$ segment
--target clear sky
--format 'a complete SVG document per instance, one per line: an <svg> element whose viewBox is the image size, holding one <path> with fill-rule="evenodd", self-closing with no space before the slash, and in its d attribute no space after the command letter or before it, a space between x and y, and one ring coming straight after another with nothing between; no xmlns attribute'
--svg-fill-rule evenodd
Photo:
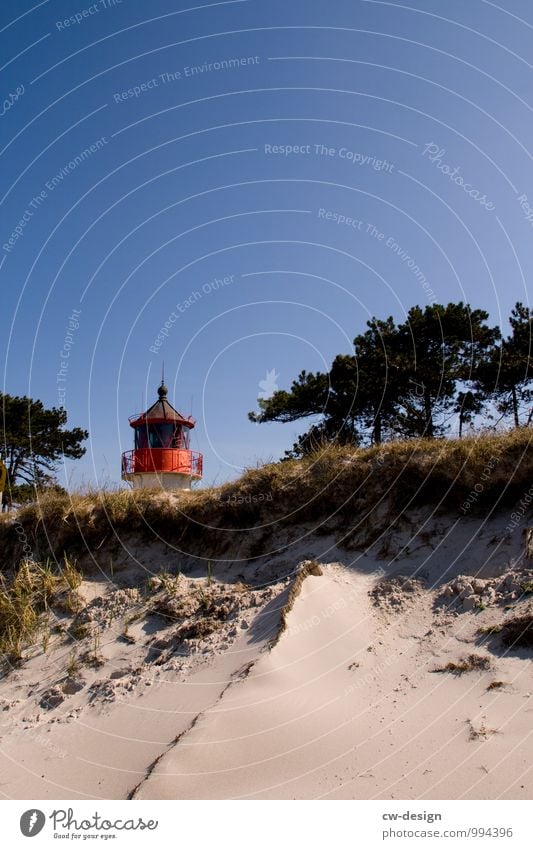
<svg viewBox="0 0 533 849"><path fill-rule="evenodd" d="M533 8L529 0L414 0L410 3L340 0L245 0L211 3L175 0L44 0L15 0L1 7L2 70L1 147L1 333L4 391L40 398L46 405L67 406L70 423L90 430L87 455L70 468L72 483L120 481L120 452L132 447L128 416L155 401L163 360L170 399L180 411L197 419L192 446L205 454L205 483L228 481L248 465L283 455L307 423L255 425L246 420L259 395L287 387L300 370L326 369L336 353L347 353L370 315L403 317L411 305L466 300L504 324L515 300L527 301L533 254L532 108Z"/></svg>

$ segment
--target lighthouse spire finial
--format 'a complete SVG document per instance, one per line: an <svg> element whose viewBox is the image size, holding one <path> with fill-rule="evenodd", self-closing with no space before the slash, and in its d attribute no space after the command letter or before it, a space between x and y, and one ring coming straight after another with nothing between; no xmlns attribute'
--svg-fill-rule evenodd
<svg viewBox="0 0 533 849"><path fill-rule="evenodd" d="M160 386L158 390L158 394L161 400L167 396L168 392L167 388L164 381L164 362L163 360L162 369L162 377Z"/></svg>

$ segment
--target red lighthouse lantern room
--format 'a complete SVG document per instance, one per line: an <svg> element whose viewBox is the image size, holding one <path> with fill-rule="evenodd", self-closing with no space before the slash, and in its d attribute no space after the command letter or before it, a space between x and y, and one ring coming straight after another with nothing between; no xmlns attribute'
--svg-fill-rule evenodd
<svg viewBox="0 0 533 849"><path fill-rule="evenodd" d="M163 381L158 390L158 399L145 413L132 416L129 420L131 426L134 430L134 449L123 453L122 458L122 479L130 482L136 488L190 489L192 480L200 480L202 476L203 457L201 453L190 450L190 431L195 425L195 421L190 415L187 419L174 409L167 399L168 390Z"/></svg>

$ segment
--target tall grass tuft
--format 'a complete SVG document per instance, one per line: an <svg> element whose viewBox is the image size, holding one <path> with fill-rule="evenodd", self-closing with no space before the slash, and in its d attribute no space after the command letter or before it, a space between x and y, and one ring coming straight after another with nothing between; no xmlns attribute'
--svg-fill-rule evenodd
<svg viewBox="0 0 533 849"><path fill-rule="evenodd" d="M48 611L56 596L67 589L71 593L70 586L79 586L83 577L69 561L66 574L56 574L50 562L41 564L25 559L11 576L0 575L0 655L4 664L13 665L21 661L24 648L36 642L38 635L42 632L41 640L44 652L48 648L50 624Z"/></svg>

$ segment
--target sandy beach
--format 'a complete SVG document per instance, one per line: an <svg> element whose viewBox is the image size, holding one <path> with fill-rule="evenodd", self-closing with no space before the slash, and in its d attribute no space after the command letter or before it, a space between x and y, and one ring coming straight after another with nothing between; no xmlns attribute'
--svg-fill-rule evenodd
<svg viewBox="0 0 533 849"><path fill-rule="evenodd" d="M447 522L435 520L425 533L396 532L387 557L377 545L361 554L341 549L327 538L307 538L297 546L303 559L258 561L246 585L236 578L242 567L227 564L212 581L195 573L153 578L148 603L129 585L138 581L134 573L118 568L113 581L85 580L79 591L86 601L80 618L99 626L98 663L73 665L72 641L59 634L54 646L39 649L0 681L1 732L0 789L5 798L287 798L483 798L527 798L531 791L531 720L533 692L530 649L506 649L492 629L533 606L521 589L533 574L524 553L523 536L506 539L501 523L464 522L451 533ZM91 647L89 636L73 647L77 656ZM153 574L156 570L148 548L144 554ZM299 582L311 562L317 566Z"/></svg>

